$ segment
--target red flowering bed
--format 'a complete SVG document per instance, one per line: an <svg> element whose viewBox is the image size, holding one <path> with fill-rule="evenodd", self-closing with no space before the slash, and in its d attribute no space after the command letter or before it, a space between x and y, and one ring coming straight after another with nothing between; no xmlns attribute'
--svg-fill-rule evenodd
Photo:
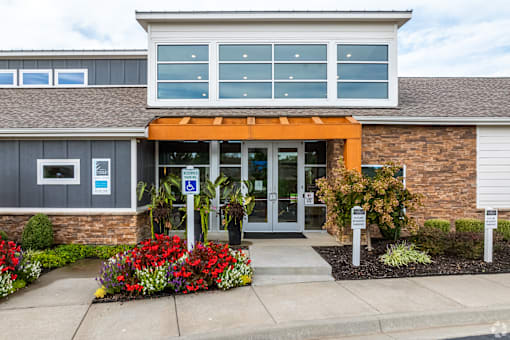
<svg viewBox="0 0 510 340"><path fill-rule="evenodd" d="M22 252L21 247L12 241L7 241L0 238L0 297L6 296L23 287L27 284L37 279L41 272L41 268L39 262L30 260L29 256L27 256Z"/></svg>
<svg viewBox="0 0 510 340"><path fill-rule="evenodd" d="M156 239L143 241L134 249L118 254L103 263L98 280L101 286L96 292L95 296L99 299L111 296L131 297L141 295L153 295L165 293L187 293L214 288L229 289L250 283L253 273L248 257L241 251L231 249L226 245L210 242L204 244L198 243L190 253L187 249L186 242L177 236L156 235Z"/></svg>

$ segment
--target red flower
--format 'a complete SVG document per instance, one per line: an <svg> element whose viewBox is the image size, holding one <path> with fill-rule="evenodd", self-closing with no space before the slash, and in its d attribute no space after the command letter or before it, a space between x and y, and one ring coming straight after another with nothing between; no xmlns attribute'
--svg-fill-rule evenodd
<svg viewBox="0 0 510 340"><path fill-rule="evenodd" d="M120 281L118 282L123 281L125 280L125 279L124 275L120 275L118 276L117 277L117 281Z"/></svg>
<svg viewBox="0 0 510 340"><path fill-rule="evenodd" d="M13 280L13 281L17 279L17 274L12 274L11 276L11 280Z"/></svg>

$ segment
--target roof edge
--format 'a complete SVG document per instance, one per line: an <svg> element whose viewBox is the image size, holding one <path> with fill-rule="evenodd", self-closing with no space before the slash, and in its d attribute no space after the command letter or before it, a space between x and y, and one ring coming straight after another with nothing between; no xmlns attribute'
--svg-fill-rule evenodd
<svg viewBox="0 0 510 340"><path fill-rule="evenodd" d="M44 137L98 137L105 138L103 137L114 138L123 137L127 138L140 137L146 137L146 127L128 127L126 128L12 128L0 129L0 138L21 138Z"/></svg>
<svg viewBox="0 0 510 340"><path fill-rule="evenodd" d="M147 31L149 23L164 22L214 22L237 21L248 22L281 21L368 21L395 22L400 27L412 18L412 10L404 10L402 11L153 11L135 11L135 17L142 27Z"/></svg>
<svg viewBox="0 0 510 340"><path fill-rule="evenodd" d="M510 125L510 117L441 117L439 116L431 117L419 116L421 117L399 116L363 116L353 115L354 118L364 125L458 125Z"/></svg>
<svg viewBox="0 0 510 340"><path fill-rule="evenodd" d="M12 49L10 50L0 50L0 59L11 58L21 58L19 57L28 58L94 58L99 57L111 59L112 58L119 59L130 59L143 57L147 57L147 49L112 49L98 50L94 49L86 50L61 49L35 50Z"/></svg>

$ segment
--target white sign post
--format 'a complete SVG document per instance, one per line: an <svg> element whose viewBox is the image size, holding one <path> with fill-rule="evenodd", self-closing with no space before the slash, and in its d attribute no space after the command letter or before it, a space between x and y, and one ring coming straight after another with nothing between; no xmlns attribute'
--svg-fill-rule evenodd
<svg viewBox="0 0 510 340"><path fill-rule="evenodd" d="M489 263L492 262L493 254L493 230L498 228L498 213L497 209L486 208L485 213L485 224L484 247L484 261Z"/></svg>
<svg viewBox="0 0 510 340"><path fill-rule="evenodd" d="M188 251L191 251L193 248L195 243L194 226L194 195L199 194L200 190L200 178L199 169L195 169L191 166L189 166L185 169L182 169L181 175L182 179L182 192L187 198L187 202L186 206L187 212L187 243Z"/></svg>
<svg viewBox="0 0 510 340"><path fill-rule="evenodd" d="M353 236L352 247L353 251L352 258L352 264L356 267L360 265L360 258L361 236L361 229L366 229L366 213L360 206L356 206L351 209L351 228L353 231Z"/></svg>

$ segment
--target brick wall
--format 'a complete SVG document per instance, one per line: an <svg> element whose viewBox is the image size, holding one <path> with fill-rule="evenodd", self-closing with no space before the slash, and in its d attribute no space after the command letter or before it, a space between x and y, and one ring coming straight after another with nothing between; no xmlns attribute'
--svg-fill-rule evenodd
<svg viewBox="0 0 510 340"><path fill-rule="evenodd" d="M110 245L119 244L134 244L149 236L149 229L148 218L146 214L140 214L138 215L59 215L49 216L53 224L54 238L54 242L57 244L77 243L82 244L106 244ZM20 240L22 231L26 223L31 216L23 215L2 215L0 218L0 230L4 230L10 238L18 241Z"/></svg>
<svg viewBox="0 0 510 340"><path fill-rule="evenodd" d="M390 161L406 165L406 184L409 189L425 196L422 207L412 214L421 225L426 219L435 218L449 219L452 223L457 218L476 218L483 219L483 210L476 210L476 126L402 126L380 125L364 125L362 130L363 134L362 147L362 164L381 164ZM331 152L328 156L329 166L337 163L333 160L343 153L342 143L332 141L327 144ZM510 211L500 211L500 217L510 219Z"/></svg>

